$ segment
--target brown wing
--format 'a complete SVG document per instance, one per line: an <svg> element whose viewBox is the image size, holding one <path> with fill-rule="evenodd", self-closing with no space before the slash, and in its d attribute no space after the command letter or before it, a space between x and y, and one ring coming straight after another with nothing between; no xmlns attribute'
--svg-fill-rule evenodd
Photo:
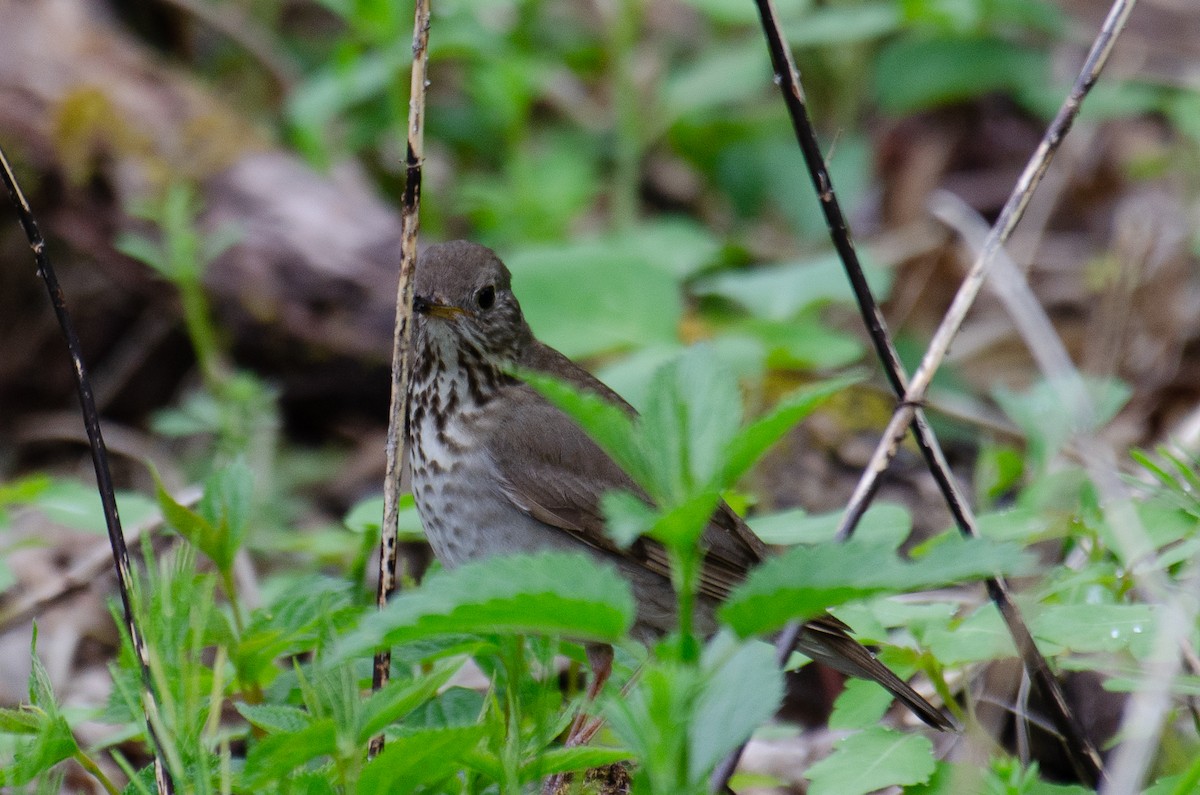
<svg viewBox="0 0 1200 795"><path fill-rule="evenodd" d="M664 546L645 537L623 551L606 534L599 500L607 490L628 490L650 503L648 495L571 420L522 383L511 388L528 390L527 400L509 401L492 444L505 495L522 510L545 524L557 527L594 548L629 559L669 580L671 567ZM849 627L829 614L803 625L796 648L844 673L874 680L887 688L928 724L939 729L952 728L950 721L848 634ZM705 548L700 593L720 602L745 578L747 571L766 557L766 546L728 505L721 501L701 539ZM554 350L537 343L520 364L525 367L550 374L597 393L632 413L633 409L620 396Z"/></svg>
<svg viewBox="0 0 1200 795"><path fill-rule="evenodd" d="M605 534L600 499L607 490L627 490L649 503L649 496L567 416L522 384L511 387L528 391L528 400L508 401L491 444L505 495L525 512L544 523L558 527L592 547L627 558L664 577L671 577L667 551L656 541L644 537L624 551ZM765 555L765 546L723 501L701 538L706 551L701 577L701 593L718 600L723 599ZM593 391L632 413L633 409L613 391L553 349L535 343L521 365L569 381L577 387Z"/></svg>

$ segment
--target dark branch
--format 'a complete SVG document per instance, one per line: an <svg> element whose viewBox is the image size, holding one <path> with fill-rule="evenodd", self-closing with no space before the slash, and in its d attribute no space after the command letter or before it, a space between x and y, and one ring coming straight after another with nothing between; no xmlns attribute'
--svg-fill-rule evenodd
<svg viewBox="0 0 1200 795"><path fill-rule="evenodd" d="M162 743L155 728L158 711L144 639L138 627L132 607L130 593L131 571L127 547L121 525L107 454L92 388L81 353L81 345L66 305L65 297L45 249L45 243L33 214L1 149L0 172L34 255L38 273L45 285L67 347L73 371L97 481L97 485L116 571L118 587L127 631L138 658L143 690L142 695L147 716L147 731L154 751L156 779L159 791L171 795L174 791L172 776L167 768Z"/></svg>

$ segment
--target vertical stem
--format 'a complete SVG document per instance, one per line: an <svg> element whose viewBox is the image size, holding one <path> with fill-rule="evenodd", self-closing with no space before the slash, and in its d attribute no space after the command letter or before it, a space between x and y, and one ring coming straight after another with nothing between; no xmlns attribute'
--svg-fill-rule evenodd
<svg viewBox="0 0 1200 795"><path fill-rule="evenodd" d="M158 703L152 680L147 647L133 611L131 598L132 575L127 546L121 524L108 457L92 387L82 355L80 342L66 305L66 299L46 251L46 245L33 214L2 151L0 151L0 176L14 205L38 267L38 274L46 288L69 354L89 445L115 568L125 625L138 660L147 731L154 754L156 784L160 794L174 795L174 782L165 757L169 749L157 729Z"/></svg>
<svg viewBox="0 0 1200 795"><path fill-rule="evenodd" d="M676 579L674 584L677 598L678 624L680 638L679 659L686 664L696 663L699 656L699 644L695 636L694 621L695 598L700 561L700 551L695 546L684 549L672 549L670 553L672 560L672 571Z"/></svg>
<svg viewBox="0 0 1200 795"><path fill-rule="evenodd" d="M178 280L177 285L179 292L186 330L194 351L204 384L215 395L223 395L228 378L222 365L219 348L210 319L207 303L200 279L189 275Z"/></svg>
<svg viewBox="0 0 1200 795"><path fill-rule="evenodd" d="M384 486L384 513L381 531L377 605L382 610L396 585L397 542L401 475L405 453L405 436L412 353L411 337L414 271L416 267L420 196L422 173L424 120L431 0L417 0L415 6L406 163L406 184L403 198L401 255L392 361L392 378L389 425L386 444L386 466ZM377 651L374 661L373 690L381 689L389 679L391 657L389 649ZM370 741L369 756L373 757L383 750L384 739L381 733Z"/></svg>
<svg viewBox="0 0 1200 795"><path fill-rule="evenodd" d="M639 104L636 85L633 77L635 48L641 15L640 0L618 0L610 33L610 60L612 72L615 134L614 139L614 169L612 195L612 221L615 229L620 230L629 228L637 219L640 189L641 132L639 122Z"/></svg>

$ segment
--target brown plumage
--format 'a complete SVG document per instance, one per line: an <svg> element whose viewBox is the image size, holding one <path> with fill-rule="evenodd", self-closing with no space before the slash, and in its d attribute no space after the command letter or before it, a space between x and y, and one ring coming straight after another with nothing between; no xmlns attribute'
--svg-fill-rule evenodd
<svg viewBox="0 0 1200 795"><path fill-rule="evenodd" d="M416 277L416 358L412 383L409 426L414 495L434 551L447 567L483 555L533 551L546 548L586 550L615 564L631 583L639 610L634 634L648 640L673 628L675 605L667 553L660 543L644 536L623 550L605 532L599 498L609 490L626 490L649 500L644 491L567 416L527 385L505 374L508 366L544 373L596 394L632 413L633 409L620 396L558 352L534 339L512 291L510 273L491 250L464 241L432 246L420 257ZM765 545L723 501L702 536L704 555L696 617L696 629L705 635L715 631L714 609L767 553ZM847 634L848 627L830 615L806 623L796 646L800 651L844 673L878 681L931 727L951 728L949 720Z"/></svg>

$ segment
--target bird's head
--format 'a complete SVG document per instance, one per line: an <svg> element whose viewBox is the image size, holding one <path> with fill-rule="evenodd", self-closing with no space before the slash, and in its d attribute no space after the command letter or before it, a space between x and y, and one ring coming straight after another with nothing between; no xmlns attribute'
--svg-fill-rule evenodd
<svg viewBox="0 0 1200 795"><path fill-rule="evenodd" d="M415 275L414 312L419 346L451 344L461 348L466 345L490 360L514 361L532 336L511 288L511 274L496 254L486 247L466 241L453 241L430 246L419 256Z"/></svg>

